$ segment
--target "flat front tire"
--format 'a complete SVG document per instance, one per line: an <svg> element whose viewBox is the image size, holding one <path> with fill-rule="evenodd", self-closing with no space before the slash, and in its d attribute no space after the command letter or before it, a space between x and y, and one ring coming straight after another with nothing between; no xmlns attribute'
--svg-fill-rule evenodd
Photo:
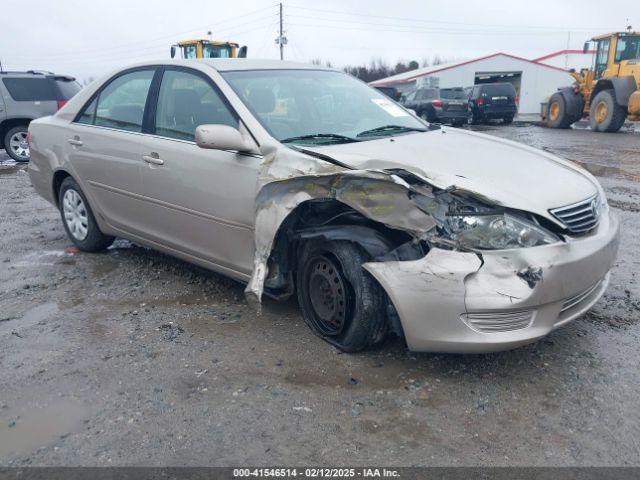
<svg viewBox="0 0 640 480"><path fill-rule="evenodd" d="M113 243L114 238L103 234L100 230L95 220L93 213L85 196L78 184L72 177L68 177L63 180L59 192L58 203L62 218L63 224L69 238L72 242L79 250L89 252L95 252L104 250Z"/></svg>
<svg viewBox="0 0 640 480"><path fill-rule="evenodd" d="M296 280L297 296L305 322L314 333L329 343L346 352L353 352L367 349L382 341L387 331L386 294L372 276L362 268L362 264L369 260L363 251L356 244L346 241L335 241L313 240L305 243L300 249Z"/></svg>

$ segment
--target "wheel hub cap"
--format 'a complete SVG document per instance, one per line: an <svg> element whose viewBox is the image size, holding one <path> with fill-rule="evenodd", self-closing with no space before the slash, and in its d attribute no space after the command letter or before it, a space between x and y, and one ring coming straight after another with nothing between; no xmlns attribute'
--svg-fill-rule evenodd
<svg viewBox="0 0 640 480"><path fill-rule="evenodd" d="M550 111L550 118L553 122L554 121L558 118L559 114L559 109L560 111L559 105L556 101L551 104Z"/></svg>
<svg viewBox="0 0 640 480"><path fill-rule="evenodd" d="M608 113L608 107L606 103L607 102L601 101L596 107L596 121L598 124L602 123L606 120Z"/></svg>
<svg viewBox="0 0 640 480"><path fill-rule="evenodd" d="M74 189L68 189L63 196L63 211L64 219L69 231L74 238L80 241L84 240L88 233L88 216L86 208L81 196Z"/></svg>
<svg viewBox="0 0 640 480"><path fill-rule="evenodd" d="M310 299L316 318L319 329L326 335L335 335L339 334L344 326L346 315L346 309L345 286L342 278L333 261L326 257L320 256L313 260L310 266L308 283Z"/></svg>
<svg viewBox="0 0 640 480"><path fill-rule="evenodd" d="M19 157L23 159L29 159L29 146L27 142L27 132L17 132L10 138L9 142L9 146L12 151Z"/></svg>

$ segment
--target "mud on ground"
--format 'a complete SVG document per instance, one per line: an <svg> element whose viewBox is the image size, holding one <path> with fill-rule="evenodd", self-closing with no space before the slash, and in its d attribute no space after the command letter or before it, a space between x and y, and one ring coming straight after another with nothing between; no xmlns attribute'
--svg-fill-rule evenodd
<svg viewBox="0 0 640 480"><path fill-rule="evenodd" d="M280 305L267 299L262 316L257 317L244 301L242 284L122 240L104 254L71 253L58 213L31 190L25 169L0 156L0 384L0 465L370 465L637 465L640 461L640 287L638 283L640 220L640 134L595 134L582 130L557 131L526 125L477 127L485 132L543 148L581 163L600 179L622 224L621 250L606 295L590 313L534 345L499 354L468 356L409 353L398 340L366 354L344 355L309 333L294 301Z"/></svg>

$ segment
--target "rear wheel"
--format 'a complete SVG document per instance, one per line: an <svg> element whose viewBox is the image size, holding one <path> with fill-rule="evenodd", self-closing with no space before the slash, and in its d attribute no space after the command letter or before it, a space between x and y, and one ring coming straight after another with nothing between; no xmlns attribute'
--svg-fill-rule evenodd
<svg viewBox="0 0 640 480"><path fill-rule="evenodd" d="M554 93L551 97L549 103L548 112L546 120L546 125L550 128L567 129L573 122L573 118L569 116L567 112L565 99L560 93Z"/></svg>
<svg viewBox="0 0 640 480"><path fill-rule="evenodd" d="M103 250L113 243L114 238L103 234L98 227L95 218L83 193L78 185L73 178L67 177L62 182L59 193L59 206L65 230L73 244L80 250L88 252L95 252Z"/></svg>
<svg viewBox="0 0 640 480"><path fill-rule="evenodd" d="M603 90L596 95L591 103L590 110L590 124L592 130L600 132L617 132L622 126L626 118L626 109L617 104L613 90Z"/></svg>
<svg viewBox="0 0 640 480"><path fill-rule="evenodd" d="M362 350L373 346L384 338L387 329L386 308L386 296L380 285L361 267L368 259L362 250L353 243L344 241L311 241L304 244L301 249L296 279L298 300L305 321L314 333L343 351L350 352Z"/></svg>
<svg viewBox="0 0 640 480"><path fill-rule="evenodd" d="M510 116L503 117L503 123L506 124L511 124L513 122L514 118L514 116L512 115L508 115Z"/></svg>
<svg viewBox="0 0 640 480"><path fill-rule="evenodd" d="M27 135L28 125L20 125L11 129L5 134L4 143L5 149L8 155L17 162L28 162L30 158L29 146L27 142Z"/></svg>

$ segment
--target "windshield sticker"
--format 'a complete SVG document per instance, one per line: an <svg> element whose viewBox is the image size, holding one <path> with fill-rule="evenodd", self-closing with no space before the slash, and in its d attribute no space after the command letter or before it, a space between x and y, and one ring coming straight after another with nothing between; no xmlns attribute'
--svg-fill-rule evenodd
<svg viewBox="0 0 640 480"><path fill-rule="evenodd" d="M389 100L383 99L371 99L372 102L384 110L389 114L394 117L398 117L409 116L408 112L407 112Z"/></svg>

